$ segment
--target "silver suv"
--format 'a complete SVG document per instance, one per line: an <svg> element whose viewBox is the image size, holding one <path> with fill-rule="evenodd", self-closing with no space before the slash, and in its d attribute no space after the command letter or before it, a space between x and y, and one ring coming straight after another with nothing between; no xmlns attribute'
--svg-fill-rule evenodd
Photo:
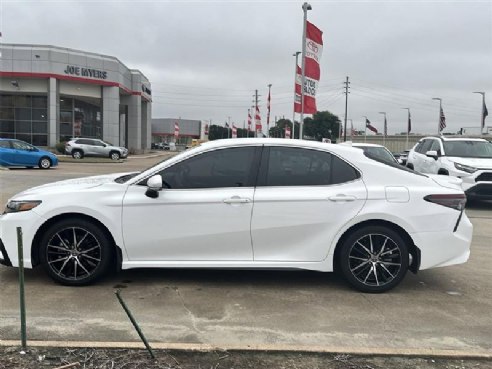
<svg viewBox="0 0 492 369"><path fill-rule="evenodd" d="M66 154L72 155L73 158L77 159L81 159L85 156L92 156L107 157L113 160L117 160L121 158L126 158L128 155L128 150L123 147L117 147L98 139L86 138L73 138L65 144L65 150Z"/></svg>

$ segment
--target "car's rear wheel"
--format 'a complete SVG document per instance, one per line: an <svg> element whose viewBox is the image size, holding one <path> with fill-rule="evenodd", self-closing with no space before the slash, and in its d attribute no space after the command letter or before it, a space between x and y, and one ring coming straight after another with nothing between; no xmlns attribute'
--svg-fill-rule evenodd
<svg viewBox="0 0 492 369"><path fill-rule="evenodd" d="M104 231L97 225L89 221L82 219L67 219L54 224L45 232L40 245L40 259L50 277L61 284L73 286L78 286L90 284L103 276L108 270L113 258L113 248L111 243Z"/></svg>
<svg viewBox="0 0 492 369"><path fill-rule="evenodd" d="M409 261L408 248L404 240L392 229L382 226L367 226L356 231L346 239L339 254L339 265L343 275L348 282L354 287L362 292L377 293L388 291L400 283L407 271Z"/></svg>
<svg viewBox="0 0 492 369"><path fill-rule="evenodd" d="M39 168L44 169L48 169L50 168L52 164L50 159L46 157L44 157L40 159L39 164L38 163Z"/></svg>
<svg viewBox="0 0 492 369"><path fill-rule="evenodd" d="M119 160L120 158L120 154L117 152L114 151L110 153L110 158L113 160Z"/></svg>
<svg viewBox="0 0 492 369"><path fill-rule="evenodd" d="M73 150L72 153L72 157L75 159L82 159L83 157L84 156L82 151L80 150Z"/></svg>
<svg viewBox="0 0 492 369"><path fill-rule="evenodd" d="M413 164L409 163L406 164L407 168L414 170L414 168Z"/></svg>

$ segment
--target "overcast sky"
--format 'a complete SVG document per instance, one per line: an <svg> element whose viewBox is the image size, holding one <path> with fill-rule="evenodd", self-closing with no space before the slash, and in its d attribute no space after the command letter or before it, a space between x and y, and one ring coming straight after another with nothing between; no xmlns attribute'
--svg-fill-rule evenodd
<svg viewBox="0 0 492 369"><path fill-rule="evenodd" d="M272 118L284 116L292 120L294 72L294 52L301 49L302 27L302 1L103 1L46 1L0 0L0 29L3 43L42 44L66 47L115 56L130 68L138 69L151 80L153 97L152 117L157 118L178 117L211 121L221 125L229 118L241 127L247 118L247 109L251 106L255 89L259 89L262 121L266 121L267 84L272 84ZM307 18L323 31L324 48L321 63L321 79L317 98L319 110L328 110L343 119L345 102L343 93L343 82L348 75L351 83L347 117L353 119L355 128L363 129L364 114L381 131L383 116L378 112L387 112L390 133L405 131L407 106L411 109L414 132L436 133L440 103L430 98L442 97L448 132L455 132L461 127L480 127L481 96L471 92L484 91L490 114L485 124L492 128L492 1L344 1L311 1L312 8Z"/></svg>

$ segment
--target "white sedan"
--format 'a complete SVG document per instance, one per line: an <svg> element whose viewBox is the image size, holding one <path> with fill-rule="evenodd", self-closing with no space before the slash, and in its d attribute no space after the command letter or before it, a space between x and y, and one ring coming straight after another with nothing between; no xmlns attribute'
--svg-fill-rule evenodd
<svg viewBox="0 0 492 369"><path fill-rule="evenodd" d="M182 153L142 172L91 177L53 183L26 190L10 199L0 219L0 263L18 267L16 227L23 227L25 267L42 265L54 280L67 285L84 285L92 283L114 268L238 268L303 269L329 272L337 269L354 288L366 292L383 292L396 286L407 272L467 262L472 236L472 225L464 212L465 198L463 191L448 182L430 178L398 165L389 165L366 156L362 150L350 147L296 140L250 138L213 141Z"/></svg>

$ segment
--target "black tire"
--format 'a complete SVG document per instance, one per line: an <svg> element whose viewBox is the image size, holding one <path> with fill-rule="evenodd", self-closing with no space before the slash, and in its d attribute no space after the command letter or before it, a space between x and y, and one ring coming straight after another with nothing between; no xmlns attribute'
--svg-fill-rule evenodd
<svg viewBox="0 0 492 369"><path fill-rule="evenodd" d="M48 228L41 239L39 254L40 260L47 273L52 279L61 284L71 286L79 286L91 284L102 277L109 269L113 261L113 246L105 232L97 225L87 220L74 218L59 221Z"/></svg>
<svg viewBox="0 0 492 369"><path fill-rule="evenodd" d="M120 153L119 153L116 151L112 151L110 154L110 158L113 160L119 160L120 158Z"/></svg>
<svg viewBox="0 0 492 369"><path fill-rule="evenodd" d="M72 153L72 157L75 159L82 159L84 156L83 152L80 150L73 150Z"/></svg>
<svg viewBox="0 0 492 369"><path fill-rule="evenodd" d="M446 169L440 168L438 171L438 175L448 175L449 177L449 171Z"/></svg>
<svg viewBox="0 0 492 369"><path fill-rule="evenodd" d="M406 167L407 165L407 168L414 170L414 168L413 164L409 163L407 163Z"/></svg>
<svg viewBox="0 0 492 369"><path fill-rule="evenodd" d="M343 276L353 287L362 292L371 293L379 293L387 291L398 285L404 277L408 268L409 259L408 248L403 239L392 229L382 226L368 226L357 230L347 238L341 247L338 263Z"/></svg>
<svg viewBox="0 0 492 369"><path fill-rule="evenodd" d="M51 160L47 157L42 157L39 162L38 164L39 168L44 169L48 169L50 168L52 164Z"/></svg>

